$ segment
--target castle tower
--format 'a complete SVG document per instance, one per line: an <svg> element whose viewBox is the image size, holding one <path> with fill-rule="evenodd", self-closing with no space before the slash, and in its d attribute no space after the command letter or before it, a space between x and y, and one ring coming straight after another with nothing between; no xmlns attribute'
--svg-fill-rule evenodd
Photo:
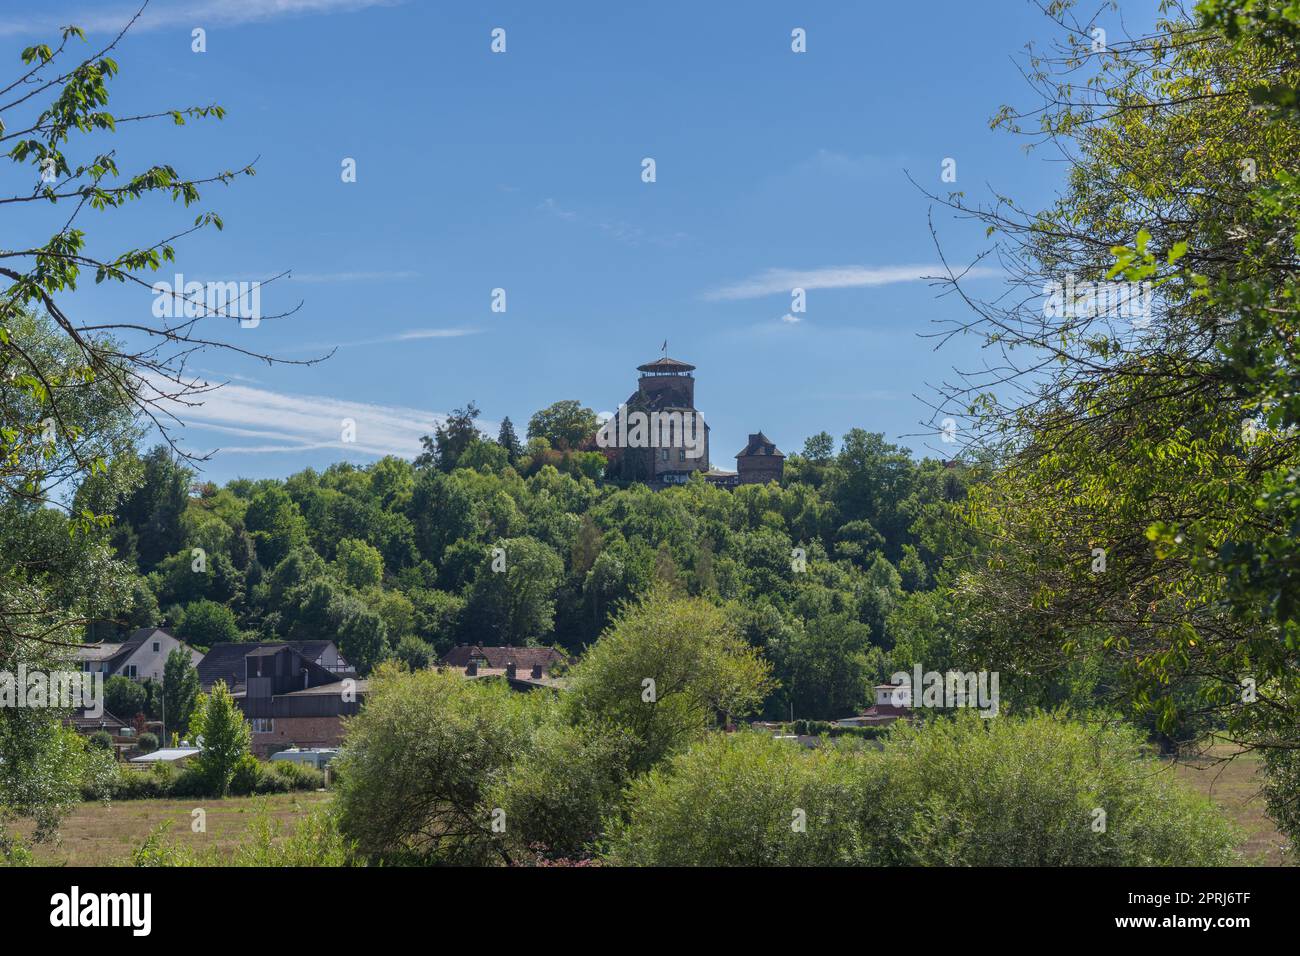
<svg viewBox="0 0 1300 956"><path fill-rule="evenodd" d="M657 396L664 392L671 392L674 405L694 409L694 379L692 373L696 367L688 363L666 357L637 367L642 374L638 383L640 391L651 401L655 401Z"/></svg>
<svg viewBox="0 0 1300 956"><path fill-rule="evenodd" d="M709 466L708 427L694 405L694 365L666 357L639 366L638 390L624 403L625 408L615 416L608 435L617 436L619 448L607 456L625 479L645 481L655 487L685 482L693 472L708 472Z"/></svg>
<svg viewBox="0 0 1300 956"><path fill-rule="evenodd" d="M782 479L785 455L761 432L754 434L750 434L747 446L736 455L738 480L738 484L778 482Z"/></svg>

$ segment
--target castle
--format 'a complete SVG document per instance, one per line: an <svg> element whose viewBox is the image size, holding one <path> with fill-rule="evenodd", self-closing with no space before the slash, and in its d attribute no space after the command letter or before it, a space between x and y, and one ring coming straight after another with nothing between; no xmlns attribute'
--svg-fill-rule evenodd
<svg viewBox="0 0 1300 956"><path fill-rule="evenodd" d="M638 388L598 432L594 444L608 459L607 475L629 481L641 481L656 489L686 482L698 471L707 482L724 487L781 480L785 455L761 432L750 434L747 446L736 454L737 469L733 472L711 467L709 451L709 427L695 406L693 365L667 357L639 366Z"/></svg>

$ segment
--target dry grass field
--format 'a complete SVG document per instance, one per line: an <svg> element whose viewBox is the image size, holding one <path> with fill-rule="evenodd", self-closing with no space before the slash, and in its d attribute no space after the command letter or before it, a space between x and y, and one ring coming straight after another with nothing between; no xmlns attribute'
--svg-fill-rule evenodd
<svg viewBox="0 0 1300 956"><path fill-rule="evenodd" d="M1247 753L1225 762L1221 760L1237 751L1229 744L1219 743L1210 747L1204 757L1180 759L1173 764L1173 771L1177 777L1225 808L1230 816L1245 832L1245 839L1240 850L1247 863L1270 866L1289 865L1284 853L1286 841L1266 815L1263 797L1259 793L1261 782L1259 775L1262 762L1258 755Z"/></svg>
<svg viewBox="0 0 1300 956"><path fill-rule="evenodd" d="M83 803L63 824L58 844L40 844L32 848L37 864L47 866L107 866L127 864L132 851L147 839L153 829L170 820L164 839L169 842L182 843L199 849L217 846L226 852L237 845L255 818L262 812L290 828L306 813L330 798L328 793L301 792L257 797L234 797L218 800L142 800L120 801L107 806L95 803ZM206 833L194 833L191 828L192 810L200 807L206 811ZM25 837L31 826L17 828Z"/></svg>

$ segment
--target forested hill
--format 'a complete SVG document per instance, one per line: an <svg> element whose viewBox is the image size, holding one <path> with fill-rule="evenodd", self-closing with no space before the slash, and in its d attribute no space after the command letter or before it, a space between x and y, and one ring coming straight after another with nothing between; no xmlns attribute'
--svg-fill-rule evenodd
<svg viewBox="0 0 1300 956"><path fill-rule="evenodd" d="M770 712L835 717L863 703L871 684L882 676L907 594L931 588L955 523L941 520L944 507L964 497L967 469L914 458L879 435L854 428L839 444L822 432L788 460L784 483L724 490L699 481L656 493L638 484L622 487L592 479L589 454L567 452L563 436L535 435L522 447L507 424L496 441L469 428L463 415L460 435L442 428L415 463L389 456L365 468L343 463L274 480L204 484L166 448L119 456L78 494L93 497L97 484L134 489L110 510L115 521L101 533L135 576L114 622L90 626L90 639L114 640L135 627L163 622L198 648L225 641L332 637L363 673L390 656L420 667L457 643L554 644L578 653L609 624L620 603L656 586L728 603L745 635L771 659L781 686L767 706ZM545 412L533 420L544 431Z"/></svg>

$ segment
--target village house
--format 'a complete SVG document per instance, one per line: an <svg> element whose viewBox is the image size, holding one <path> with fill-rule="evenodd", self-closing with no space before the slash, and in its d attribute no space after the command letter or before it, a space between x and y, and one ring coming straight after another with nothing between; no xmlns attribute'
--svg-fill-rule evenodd
<svg viewBox="0 0 1300 956"><path fill-rule="evenodd" d="M495 678L505 680L512 689L524 691L542 688L559 688L565 685L564 678L550 673L555 666L565 661L564 655L555 648L504 646L459 645L446 654L439 663L439 669L456 669L468 679Z"/></svg>
<svg viewBox="0 0 1300 956"><path fill-rule="evenodd" d="M215 644L198 669L201 686L206 693L219 681L224 682L252 728L252 751L261 758L291 748L336 748L343 740L343 718L358 713L368 690L368 681L355 679L355 673L340 654L333 640L312 641Z"/></svg>
<svg viewBox="0 0 1300 956"><path fill-rule="evenodd" d="M181 648L190 653L192 662L197 666L204 656L202 652L192 648L163 629L154 626L135 630L123 643L83 645L77 648L73 655L84 673L103 673L105 680L113 676L121 676L140 682L147 680L162 681L166 660L173 650Z"/></svg>
<svg viewBox="0 0 1300 956"><path fill-rule="evenodd" d="M244 660L254 652L268 648L291 647L309 661L340 677L355 676L354 668L342 657L334 641L326 639L319 640L276 642L234 642L213 645L197 666L200 687L205 693L210 691L218 680L223 681L231 692L244 690L245 674Z"/></svg>
<svg viewBox="0 0 1300 956"><path fill-rule="evenodd" d="M911 688L907 685L882 684L874 686L875 702L858 716L844 719L836 722L840 726L878 727L888 726L900 719L910 718L912 714Z"/></svg>

